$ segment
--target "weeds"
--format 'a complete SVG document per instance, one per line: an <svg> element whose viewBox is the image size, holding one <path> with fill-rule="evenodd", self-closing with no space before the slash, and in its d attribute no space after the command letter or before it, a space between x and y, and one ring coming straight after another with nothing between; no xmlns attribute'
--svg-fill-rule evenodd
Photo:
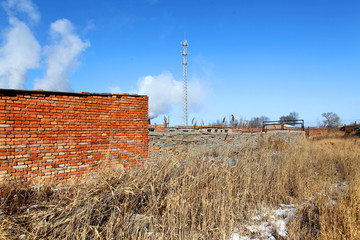
<svg viewBox="0 0 360 240"><path fill-rule="evenodd" d="M18 239L21 235L29 239L230 239L231 234L235 231L247 233L243 226L253 217L268 208L275 208L283 204L293 204L296 208L294 216L289 219L287 226L287 238L324 239L360 239L360 141L356 138L330 137L310 140L304 145L291 146L281 141L267 141L256 147L246 146L241 149L235 144L212 148L205 146L198 146L178 154L165 154L149 161L134 171L106 170L78 181L49 185L24 186L4 184L1 189L0 239Z"/></svg>

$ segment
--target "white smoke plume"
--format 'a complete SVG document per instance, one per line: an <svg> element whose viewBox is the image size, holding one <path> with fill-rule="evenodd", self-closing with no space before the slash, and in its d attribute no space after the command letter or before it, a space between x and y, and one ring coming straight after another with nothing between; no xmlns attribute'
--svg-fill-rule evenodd
<svg viewBox="0 0 360 240"><path fill-rule="evenodd" d="M68 19L61 19L52 23L50 29L50 34L53 40L53 44L44 48L48 57L46 62L47 66L46 72L43 79L36 79L34 85L34 89L52 90L61 91L72 91L68 73L70 69L75 69L78 64L77 60L79 56L90 44L88 41L83 41L75 34L73 25Z"/></svg>
<svg viewBox="0 0 360 240"><path fill-rule="evenodd" d="M0 88L21 89L25 88L25 83L27 80L27 75L28 69L35 68L39 66L41 47L26 24L11 16L9 19L10 28L5 32L5 43L0 49Z"/></svg>
<svg viewBox="0 0 360 240"><path fill-rule="evenodd" d="M144 95L149 95L149 118L154 118L161 114L167 113L170 109L172 105L181 104L182 102L182 85L182 81L176 81L173 76L170 72L166 71L157 76L147 76L140 78L137 84L139 89L137 94ZM197 81L192 81L189 85L188 99L189 107L198 107L200 103L204 96L201 86Z"/></svg>

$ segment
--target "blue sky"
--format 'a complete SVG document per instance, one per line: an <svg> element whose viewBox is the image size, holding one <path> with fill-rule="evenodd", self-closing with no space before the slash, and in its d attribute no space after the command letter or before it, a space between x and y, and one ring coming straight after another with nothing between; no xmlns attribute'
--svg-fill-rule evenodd
<svg viewBox="0 0 360 240"><path fill-rule="evenodd" d="M42 50L36 53L38 63L34 68L30 63L24 87L31 90L36 86L59 86L46 84L52 76L60 82L67 78L70 82L66 86L77 92L101 92L118 91L128 93L147 93L154 98L169 99L153 122L161 123L164 115L170 116L170 124L182 124L181 97L178 92L182 80L181 49L180 43L184 38L184 31L189 44L188 77L192 100L189 112L189 123L193 117L199 122L209 123L234 113L236 119L241 116L248 119L264 115L274 120L291 112L297 112L307 125L315 125L322 120L321 113L326 112L336 112L345 123L360 121L360 80L360 1L351 0L347 1L321 0L315 1L255 0L241 1L196 0L191 1L139 0L92 0L82 1L9 0L0 2L30 2L40 17L34 24L18 6L11 11L0 8L1 47L7 43L6 32L10 28L9 17L14 16L27 25ZM78 49L59 76L52 73L46 74L51 57L62 41L51 35L51 29L56 29L54 23L67 30L63 36L77 37ZM59 50L55 61L59 60L64 50ZM142 86L147 78L149 83L146 87ZM42 80L35 85L36 79Z"/></svg>

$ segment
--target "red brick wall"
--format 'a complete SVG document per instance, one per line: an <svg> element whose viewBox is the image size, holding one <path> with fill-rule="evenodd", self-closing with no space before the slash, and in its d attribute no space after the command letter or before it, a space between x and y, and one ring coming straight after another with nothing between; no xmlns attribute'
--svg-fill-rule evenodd
<svg viewBox="0 0 360 240"><path fill-rule="evenodd" d="M68 93L37 91L0 90L0 177L27 182L36 182L40 180L61 180L76 176L81 176L91 171L95 171L101 167L109 164L114 167L121 164L127 167L133 167L139 162L146 160L148 156L148 96L81 93Z"/></svg>

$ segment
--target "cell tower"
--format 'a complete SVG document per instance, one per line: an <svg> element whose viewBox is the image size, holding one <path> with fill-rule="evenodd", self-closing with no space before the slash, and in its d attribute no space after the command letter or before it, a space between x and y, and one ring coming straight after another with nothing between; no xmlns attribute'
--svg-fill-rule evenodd
<svg viewBox="0 0 360 240"><path fill-rule="evenodd" d="M184 36L184 40L181 44L183 48L182 54L183 58L182 64L183 66L183 109L184 117L183 115L184 125L187 126L188 124L188 112L187 93L187 64L188 66L187 58L188 54L187 49L188 43Z"/></svg>

